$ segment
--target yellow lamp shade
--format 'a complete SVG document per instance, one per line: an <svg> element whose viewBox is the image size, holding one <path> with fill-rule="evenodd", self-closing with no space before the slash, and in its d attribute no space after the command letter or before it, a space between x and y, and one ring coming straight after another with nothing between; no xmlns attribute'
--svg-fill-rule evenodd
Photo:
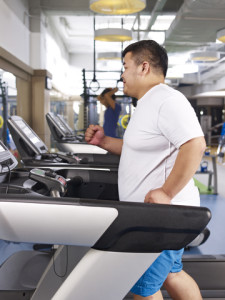
<svg viewBox="0 0 225 300"><path fill-rule="evenodd" d="M222 29L218 31L217 34L217 39L222 42L225 43L225 29Z"/></svg>
<svg viewBox="0 0 225 300"><path fill-rule="evenodd" d="M119 15L136 13L142 10L146 7L146 0L90 0L90 9L95 12L104 14L113 15Z"/></svg>
<svg viewBox="0 0 225 300"><path fill-rule="evenodd" d="M194 61L201 61L205 62L216 61L220 58L220 53L215 51L201 51L199 52L195 52L190 55L191 60Z"/></svg>
<svg viewBox="0 0 225 300"><path fill-rule="evenodd" d="M128 41L132 40L132 32L129 30L128 30L121 28L108 28L104 29L99 29L95 31L95 35L94 39L99 41L116 42L121 42Z"/></svg>

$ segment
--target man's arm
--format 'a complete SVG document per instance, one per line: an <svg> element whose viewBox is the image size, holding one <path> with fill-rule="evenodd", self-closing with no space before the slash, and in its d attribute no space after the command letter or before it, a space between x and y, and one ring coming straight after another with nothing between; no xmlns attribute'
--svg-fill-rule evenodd
<svg viewBox="0 0 225 300"><path fill-rule="evenodd" d="M162 187L151 191L147 194L145 198L145 202L156 203L170 204L172 198L180 192L194 175L200 164L203 155L205 150L206 145L204 137L198 137L193 139L192 139L182 145L179 150L174 166L170 174Z"/></svg>
<svg viewBox="0 0 225 300"><path fill-rule="evenodd" d="M114 110L115 110L115 106L116 104L114 100L112 98L112 96L111 96L107 93L103 96L105 100L108 105L109 106Z"/></svg>
<svg viewBox="0 0 225 300"><path fill-rule="evenodd" d="M87 143L98 146L112 153L117 155L121 155L122 150L123 140L121 139L105 136L104 131L102 127L98 125L90 125L88 129L86 130L85 135L85 139Z"/></svg>
<svg viewBox="0 0 225 300"><path fill-rule="evenodd" d="M118 90L118 88L114 88L109 91L110 92L105 93L103 97L104 97L109 106L114 110L115 110L115 106L116 104L112 97L112 95L114 95Z"/></svg>
<svg viewBox="0 0 225 300"><path fill-rule="evenodd" d="M123 139L116 138L105 136L104 140L102 141L101 145L99 145L100 147L112 153L112 154L121 155L123 143Z"/></svg>

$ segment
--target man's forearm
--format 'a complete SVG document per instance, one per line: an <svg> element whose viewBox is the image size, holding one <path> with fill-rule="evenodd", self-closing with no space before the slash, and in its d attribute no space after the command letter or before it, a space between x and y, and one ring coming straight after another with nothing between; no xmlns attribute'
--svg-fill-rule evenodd
<svg viewBox="0 0 225 300"><path fill-rule="evenodd" d="M116 103L115 102L110 95L105 94L104 96L107 102L108 106L110 106L114 111L115 109L115 105Z"/></svg>
<svg viewBox="0 0 225 300"><path fill-rule="evenodd" d="M123 139L121 139L105 136L100 145L99 146L104 149L112 153L112 154L121 155L123 142Z"/></svg>
<svg viewBox="0 0 225 300"><path fill-rule="evenodd" d="M184 187L190 180L194 175L199 166L206 146L204 137L199 137L191 140L187 142L181 146L173 168L170 174L162 187L166 194L172 198L184 188Z"/></svg>

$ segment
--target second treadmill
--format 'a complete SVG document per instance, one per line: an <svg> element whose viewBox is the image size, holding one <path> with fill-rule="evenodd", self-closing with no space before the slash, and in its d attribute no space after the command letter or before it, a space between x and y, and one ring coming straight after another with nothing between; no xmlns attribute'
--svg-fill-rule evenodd
<svg viewBox="0 0 225 300"><path fill-rule="evenodd" d="M117 171L120 157L116 155L111 155L75 153L70 152L68 153L50 153L47 147L44 143L40 138L21 117L17 116L11 116L7 121L9 129L22 160L22 163L27 167L48 167L50 166L56 168L70 167L73 168L86 168L105 169Z"/></svg>

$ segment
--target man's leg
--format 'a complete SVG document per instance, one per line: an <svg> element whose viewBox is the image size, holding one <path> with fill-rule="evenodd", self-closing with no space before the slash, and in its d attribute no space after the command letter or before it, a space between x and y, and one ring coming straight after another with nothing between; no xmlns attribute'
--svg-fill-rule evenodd
<svg viewBox="0 0 225 300"><path fill-rule="evenodd" d="M134 293L134 300L163 300L163 298L161 292L162 291L159 291L154 294L150 296L144 297L143 297L139 295L135 295Z"/></svg>
<svg viewBox="0 0 225 300"><path fill-rule="evenodd" d="M146 271L136 283L131 290L134 296L134 300L162 300L163 298L160 290L163 284L167 278L170 272L177 272L181 271L182 267L181 259L183 253L183 249L179 250L167 250L163 251Z"/></svg>
<svg viewBox="0 0 225 300"><path fill-rule="evenodd" d="M170 273L164 283L164 286L167 291L173 300L202 300L202 297L198 286L192 277L187 274L186 272L182 271L181 271L177 273Z"/></svg>

